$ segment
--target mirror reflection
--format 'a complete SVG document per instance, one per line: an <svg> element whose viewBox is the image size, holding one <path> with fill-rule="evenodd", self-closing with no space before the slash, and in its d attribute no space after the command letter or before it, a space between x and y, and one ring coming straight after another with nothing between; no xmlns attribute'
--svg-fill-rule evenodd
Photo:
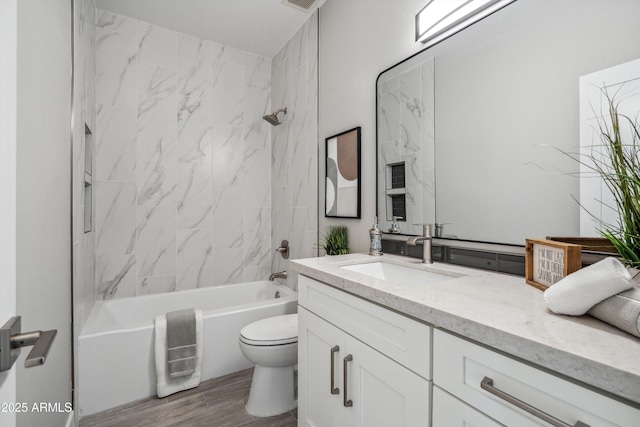
<svg viewBox="0 0 640 427"><path fill-rule="evenodd" d="M639 55L636 44L640 31L633 18L640 13L640 3L624 0L579 2L568 0L517 0L512 4L444 41L381 73L377 83L377 209L382 231L391 230L394 215L403 217L397 224L401 234L420 234L420 223L441 223L442 237L522 245L526 237L580 236L580 184L578 164L559 151L576 151L580 144L579 101L579 77L636 59Z"/></svg>

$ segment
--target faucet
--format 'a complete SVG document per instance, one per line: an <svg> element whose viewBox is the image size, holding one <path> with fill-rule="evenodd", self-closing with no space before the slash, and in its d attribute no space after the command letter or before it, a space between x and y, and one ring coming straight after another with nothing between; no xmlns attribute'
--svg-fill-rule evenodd
<svg viewBox="0 0 640 427"><path fill-rule="evenodd" d="M418 244L418 242L423 242L423 252L422 263L427 264L433 263L432 258L432 247L431 224L423 224L423 236L418 236L410 237L407 241L408 245L414 246Z"/></svg>
<svg viewBox="0 0 640 427"><path fill-rule="evenodd" d="M279 272L273 273L269 276L269 281L274 281L274 279L279 278L286 279L287 277L287 271L283 271Z"/></svg>

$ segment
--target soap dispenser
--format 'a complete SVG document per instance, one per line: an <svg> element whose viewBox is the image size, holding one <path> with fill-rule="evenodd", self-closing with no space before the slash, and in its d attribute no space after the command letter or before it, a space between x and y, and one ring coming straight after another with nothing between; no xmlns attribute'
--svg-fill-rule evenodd
<svg viewBox="0 0 640 427"><path fill-rule="evenodd" d="M377 215L374 220L373 228L369 230L370 236L370 248L369 255L375 256L379 256L383 255L382 250L382 233L379 228Z"/></svg>

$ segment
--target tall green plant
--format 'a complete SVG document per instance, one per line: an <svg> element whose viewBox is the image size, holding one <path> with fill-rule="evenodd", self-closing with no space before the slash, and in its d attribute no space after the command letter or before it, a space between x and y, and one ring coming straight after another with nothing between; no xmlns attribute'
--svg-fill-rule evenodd
<svg viewBox="0 0 640 427"><path fill-rule="evenodd" d="M600 134L602 156L592 153L587 155L589 161L578 160L601 177L615 198L618 215L618 224L612 224L600 223L598 231L614 245L620 254L624 263L634 267L640 267L640 127L636 120L618 112L619 103L603 89L608 105L609 121L603 119L597 120ZM628 126L631 134L630 140L624 142L621 132L622 126Z"/></svg>
<svg viewBox="0 0 640 427"><path fill-rule="evenodd" d="M325 251L327 255L334 255L349 254L347 228L346 226L330 226L328 232L324 235L322 240L319 245Z"/></svg>

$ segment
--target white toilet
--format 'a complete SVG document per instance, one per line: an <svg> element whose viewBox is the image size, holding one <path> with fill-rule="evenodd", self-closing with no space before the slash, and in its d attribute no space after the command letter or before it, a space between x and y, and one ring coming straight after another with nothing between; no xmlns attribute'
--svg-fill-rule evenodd
<svg viewBox="0 0 640 427"><path fill-rule="evenodd" d="M256 365L253 376L249 398L246 405L247 412L253 416L262 417L277 415L291 410L297 407L297 400L295 383L294 368L297 363L298 329L298 314L290 314L267 318L252 323L244 327L240 333L239 343L241 351L247 359Z"/></svg>

